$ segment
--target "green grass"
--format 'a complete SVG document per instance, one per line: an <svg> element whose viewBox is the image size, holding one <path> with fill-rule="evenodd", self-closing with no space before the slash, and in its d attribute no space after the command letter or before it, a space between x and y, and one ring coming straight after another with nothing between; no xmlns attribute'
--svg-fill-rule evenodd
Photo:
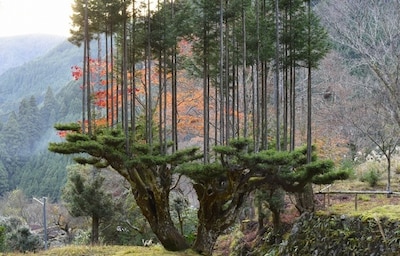
<svg viewBox="0 0 400 256"><path fill-rule="evenodd" d="M156 245L151 247L133 246L67 246L59 248L55 248L44 251L40 251L36 253L28 253L24 254L20 253L14 253L6 254L4 255L13 256L39 255L58 256L117 256L131 255L150 256L199 256L191 250L189 250L182 252L171 252L166 250L160 245Z"/></svg>
<svg viewBox="0 0 400 256"><path fill-rule="evenodd" d="M400 207L397 205L385 205L381 206L375 207L367 211L363 212L362 216L365 218L371 218L369 217L376 218L386 218L394 220L399 220L400 218Z"/></svg>
<svg viewBox="0 0 400 256"><path fill-rule="evenodd" d="M400 195L392 195L388 198L386 194L358 194L357 207L357 211L355 208L355 194L345 195L346 199L340 195L335 194L330 196L330 205L326 205L324 210L328 213L337 214L341 215L341 214L366 217L377 217L381 218L386 217L392 219L400 220L400 207L398 206L400 202ZM354 180L349 180L336 182L330 189L332 191L346 191L350 190L363 191L386 191L386 180L381 179L375 187L371 188L368 183L362 182L352 179ZM398 188L400 184L397 179L392 179L392 188Z"/></svg>

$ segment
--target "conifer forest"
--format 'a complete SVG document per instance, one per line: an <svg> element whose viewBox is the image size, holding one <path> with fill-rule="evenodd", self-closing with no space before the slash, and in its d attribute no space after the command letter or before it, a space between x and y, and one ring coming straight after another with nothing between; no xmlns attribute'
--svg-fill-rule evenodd
<svg viewBox="0 0 400 256"><path fill-rule="evenodd" d="M1 127L0 196L11 198L21 191L28 196L46 196L54 206L54 223L67 232L71 241L75 238L69 226L80 217L89 217L90 243L139 244L141 238L159 242L167 251L183 251L190 249L199 254L212 255L220 237L230 232L240 223L255 222L258 237L268 234L270 246L279 246L290 231L283 216L290 208L295 217L316 212L321 206L316 194L318 190L335 182L358 178L357 167L366 162L366 157L379 155L384 169L379 173L383 178L370 186L381 186L388 194L396 191L397 157L398 133L400 126L400 104L398 98L400 5L398 1L366 1L348 0L337 2L324 0L163 0L142 2L133 0L75 0L72 6L70 46L77 51L70 69L68 85L55 93L50 86L40 100L33 96L22 100L17 111L12 112ZM50 131L51 136L36 160L12 157L28 155L40 144L37 139L44 135L44 131ZM362 178L369 183L375 180L371 168ZM32 169L40 170L43 178L33 177ZM7 145L7 141L21 137L20 142ZM42 161L50 163L44 171ZM0 216L7 207L0 208Z"/></svg>

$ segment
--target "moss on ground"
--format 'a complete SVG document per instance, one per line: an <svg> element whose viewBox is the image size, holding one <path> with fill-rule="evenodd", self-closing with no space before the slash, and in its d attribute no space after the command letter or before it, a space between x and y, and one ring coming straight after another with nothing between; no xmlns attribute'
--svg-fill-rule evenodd
<svg viewBox="0 0 400 256"><path fill-rule="evenodd" d="M173 252L167 251L160 245L156 245L151 247L133 246L69 246L57 248L50 249L46 251L41 251L38 253L16 253L6 254L9 256L23 256L31 255L54 256L79 256L83 255L88 256L120 256L129 255L152 256L198 256L198 254L190 250L182 252Z"/></svg>

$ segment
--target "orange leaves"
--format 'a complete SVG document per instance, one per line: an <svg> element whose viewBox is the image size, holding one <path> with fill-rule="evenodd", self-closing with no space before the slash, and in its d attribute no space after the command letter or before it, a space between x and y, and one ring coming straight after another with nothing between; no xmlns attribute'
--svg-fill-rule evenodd
<svg viewBox="0 0 400 256"><path fill-rule="evenodd" d="M107 92L104 90L100 90L95 92L94 91L94 95L95 101L94 102L95 106L103 108L106 107L106 100Z"/></svg>
<svg viewBox="0 0 400 256"><path fill-rule="evenodd" d="M155 60L151 60L151 71L148 66L142 65L142 68L136 68L135 73L129 72L122 77L120 67L113 67L110 62L89 58L87 68L82 68L76 65L71 67L72 76L76 81L81 79L91 83L81 86L84 97L84 104L91 104L86 107L91 109L90 118L90 124L82 124L83 129L89 126L93 128L101 126L111 126L121 121L126 106L128 106L127 111L137 111L138 116L146 113L145 108L149 106L153 109L154 119L158 118L157 111L165 111L159 109L162 103L162 108L166 107L164 120L162 120L167 130L173 125L172 122L178 121L179 132L179 136L183 137L189 134L201 134L203 129L203 107L202 84L189 79L184 71L178 71L177 92L176 98L177 110L177 115L176 119L172 117L172 72ZM190 55L192 51L190 42L184 40L178 44L180 54ZM65 137L67 132L60 132L58 136ZM128 119L134 115L127 115ZM126 78L126 82L121 80Z"/></svg>
<svg viewBox="0 0 400 256"><path fill-rule="evenodd" d="M99 118L101 119L96 119L95 122L96 127L106 127L107 125L107 119L105 118Z"/></svg>
<svg viewBox="0 0 400 256"><path fill-rule="evenodd" d="M106 100L102 99L101 100L97 100L95 103L96 106L98 107L105 108L106 106Z"/></svg>

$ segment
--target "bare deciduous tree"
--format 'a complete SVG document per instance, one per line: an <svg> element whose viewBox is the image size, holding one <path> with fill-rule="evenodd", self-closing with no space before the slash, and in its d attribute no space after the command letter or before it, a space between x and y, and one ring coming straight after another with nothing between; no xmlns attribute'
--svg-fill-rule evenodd
<svg viewBox="0 0 400 256"><path fill-rule="evenodd" d="M400 83L399 79L400 71L400 30L397 28L400 20L400 1L373 1L351 0L345 0L338 4L332 1L323 1L318 7L318 11L321 15L323 21L327 26L332 39L337 46L342 48L342 52L346 54L352 65L352 71L362 75L363 76L372 75L379 86L379 90L383 92L385 100L385 108L400 127L400 98L397 96L400 92Z"/></svg>

